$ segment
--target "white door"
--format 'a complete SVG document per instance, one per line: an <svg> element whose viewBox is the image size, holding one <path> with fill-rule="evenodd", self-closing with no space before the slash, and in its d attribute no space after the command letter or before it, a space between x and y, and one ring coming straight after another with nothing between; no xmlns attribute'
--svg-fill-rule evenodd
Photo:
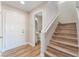
<svg viewBox="0 0 79 59"><path fill-rule="evenodd" d="M1 11L0 13L0 53L2 50L2 36L3 38L2 31L2 22Z"/></svg>
<svg viewBox="0 0 79 59"><path fill-rule="evenodd" d="M4 50L6 50L14 48L21 45L25 43L25 32L24 34L25 30L25 16L19 13L19 12L9 10L5 10L7 11L4 11L4 16L3 14L4 18L4 34L3 32L4 38Z"/></svg>

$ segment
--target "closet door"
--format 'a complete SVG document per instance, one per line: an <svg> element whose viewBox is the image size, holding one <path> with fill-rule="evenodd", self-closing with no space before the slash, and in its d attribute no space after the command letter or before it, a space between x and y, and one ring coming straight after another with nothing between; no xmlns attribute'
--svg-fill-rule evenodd
<svg viewBox="0 0 79 59"><path fill-rule="evenodd" d="M1 1L0 4L0 53L2 50L2 41L3 43L2 39L3 41L2 29L2 17L1 6Z"/></svg>
<svg viewBox="0 0 79 59"><path fill-rule="evenodd" d="M25 39L25 35L24 30L25 32L25 16L20 13L13 10L5 10L4 13L4 50L6 50L18 47L18 46L22 45L26 42Z"/></svg>

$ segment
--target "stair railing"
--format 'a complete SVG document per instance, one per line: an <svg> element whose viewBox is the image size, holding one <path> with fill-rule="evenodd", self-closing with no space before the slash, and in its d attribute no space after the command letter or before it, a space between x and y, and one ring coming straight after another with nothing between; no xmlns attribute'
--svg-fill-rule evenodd
<svg viewBox="0 0 79 59"><path fill-rule="evenodd" d="M40 35L41 43L41 54L39 55L44 56L44 54L48 44L49 44L50 39L51 39L54 32L56 28L58 23L58 20L59 12L52 20L46 28L42 30Z"/></svg>

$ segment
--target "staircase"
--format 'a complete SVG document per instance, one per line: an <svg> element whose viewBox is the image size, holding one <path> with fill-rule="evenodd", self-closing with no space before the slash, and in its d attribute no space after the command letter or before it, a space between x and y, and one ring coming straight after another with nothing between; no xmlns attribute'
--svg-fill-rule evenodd
<svg viewBox="0 0 79 59"><path fill-rule="evenodd" d="M76 25L75 23L69 23L67 24L58 24L58 26L55 31L53 37L52 35L52 39L50 41L50 43L49 43L45 52L45 56L48 57L77 57L78 55L78 42L77 38Z"/></svg>

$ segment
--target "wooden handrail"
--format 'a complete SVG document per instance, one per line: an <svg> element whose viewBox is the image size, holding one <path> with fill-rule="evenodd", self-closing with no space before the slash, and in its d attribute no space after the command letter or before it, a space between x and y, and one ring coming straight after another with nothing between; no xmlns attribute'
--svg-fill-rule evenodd
<svg viewBox="0 0 79 59"><path fill-rule="evenodd" d="M46 33L49 29L53 23L59 15L59 12L53 19L53 21L52 19L48 26L43 29L42 32L42 33Z"/></svg>

